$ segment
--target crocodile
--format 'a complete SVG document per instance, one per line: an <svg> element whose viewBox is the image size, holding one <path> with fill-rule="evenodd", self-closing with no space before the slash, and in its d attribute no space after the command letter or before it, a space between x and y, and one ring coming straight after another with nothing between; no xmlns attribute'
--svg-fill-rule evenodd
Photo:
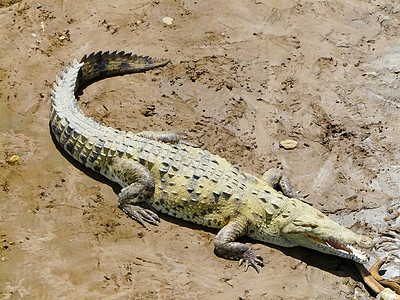
<svg viewBox="0 0 400 300"><path fill-rule="evenodd" d="M75 59L62 70L60 76L56 78L51 93L50 129L55 139L68 154L85 166L101 174L122 186L118 196L119 208L131 218L146 227L146 224L158 225L160 221L158 212L218 230L214 242L214 253L223 258L236 260L247 269L252 266L258 273L263 264L262 257L254 253L249 246L236 240L242 236L247 236L258 241L286 247L302 246L326 253L349 259L362 264L369 260L364 250L373 247L372 239L364 235L359 235L335 222L318 210L305 202L293 189L287 176L280 169L269 169L261 178L241 171L223 158L190 144L185 137L171 132L146 131L135 133L113 129L85 116L77 103L79 94L89 85L103 78L145 71L167 65L171 61L121 52L98 52L84 56L80 62Z"/></svg>

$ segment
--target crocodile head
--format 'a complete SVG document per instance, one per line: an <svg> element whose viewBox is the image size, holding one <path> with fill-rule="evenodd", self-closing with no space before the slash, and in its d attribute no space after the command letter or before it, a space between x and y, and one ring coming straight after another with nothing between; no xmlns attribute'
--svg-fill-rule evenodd
<svg viewBox="0 0 400 300"><path fill-rule="evenodd" d="M335 222L316 209L299 201L291 199L291 205L288 205L281 215L283 219L287 218L286 222L282 222L281 233L282 237L293 243L293 244L313 249L322 252L342 257L353 260L359 263L366 263L368 259L367 255L360 249L367 249L373 247L372 239L366 236L359 235L344 227Z"/></svg>

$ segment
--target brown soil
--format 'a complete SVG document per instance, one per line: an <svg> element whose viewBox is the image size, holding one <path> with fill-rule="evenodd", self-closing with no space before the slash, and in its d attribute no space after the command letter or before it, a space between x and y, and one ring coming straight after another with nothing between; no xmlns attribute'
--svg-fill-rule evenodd
<svg viewBox="0 0 400 300"><path fill-rule="evenodd" d="M49 133L48 120L51 85L63 65L86 54L101 50L123 50L172 60L172 65L147 73L103 80L87 88L81 98L81 106L88 115L110 126L127 130L169 130L184 134L201 147L221 156L249 172L259 175L272 166L283 168L303 195L319 209L344 225L377 238L377 248L369 253L374 259L387 254L392 258L387 270L399 270L400 156L400 80L400 5L382 1L281 1L271 0L249 1L42 1L0 1L0 238L0 297L4 299L351 299L370 298L352 262L302 248L286 249L244 239L264 258L265 266L258 275L253 269L245 273L235 262L219 258L213 254L214 231L164 216L159 227L142 228L117 208L117 187L74 163L59 151ZM288 139L299 141L297 149L287 150L279 147L279 142ZM12 164L9 160L12 155L20 156L20 163ZM163 17L173 17L172 25L163 24Z"/></svg>

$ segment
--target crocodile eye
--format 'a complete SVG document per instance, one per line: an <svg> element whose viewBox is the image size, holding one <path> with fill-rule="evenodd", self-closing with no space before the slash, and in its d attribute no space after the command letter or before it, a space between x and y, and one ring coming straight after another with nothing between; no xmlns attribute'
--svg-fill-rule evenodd
<svg viewBox="0 0 400 300"><path fill-rule="evenodd" d="M317 213L317 217L322 219L326 216L324 214L318 211Z"/></svg>

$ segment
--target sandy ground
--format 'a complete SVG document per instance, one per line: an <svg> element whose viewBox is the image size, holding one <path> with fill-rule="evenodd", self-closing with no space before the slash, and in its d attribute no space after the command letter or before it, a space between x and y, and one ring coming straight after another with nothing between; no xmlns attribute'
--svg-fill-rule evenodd
<svg viewBox="0 0 400 300"><path fill-rule="evenodd" d="M87 114L108 125L125 130L170 130L185 134L198 145L257 175L272 167L282 167L290 177L295 187L317 208L356 232L368 234L376 239L378 247L370 252L372 264L378 257L389 255L386 276L400 275L399 231L400 223L400 81L400 6L397 1L290 1L286 0L226 1L102 1L8 1L0 0L0 215L0 299L368 299L370 294L363 284L352 262L302 248L286 249L243 239L264 257L265 266L258 275L253 269L245 273L235 262L219 258L213 254L213 240L216 232L164 216L160 225L147 230L126 217L117 207L117 187L78 165L62 154L52 140L48 126L51 85L62 66L76 58L100 50L123 50L172 60L172 64L160 70L104 80L89 87L81 98L81 106ZM298 141L299 147L290 151L279 148L279 141L289 138ZM21 161L14 165L6 161L15 153ZM163 24L163 17L174 18L171 25Z"/></svg>

